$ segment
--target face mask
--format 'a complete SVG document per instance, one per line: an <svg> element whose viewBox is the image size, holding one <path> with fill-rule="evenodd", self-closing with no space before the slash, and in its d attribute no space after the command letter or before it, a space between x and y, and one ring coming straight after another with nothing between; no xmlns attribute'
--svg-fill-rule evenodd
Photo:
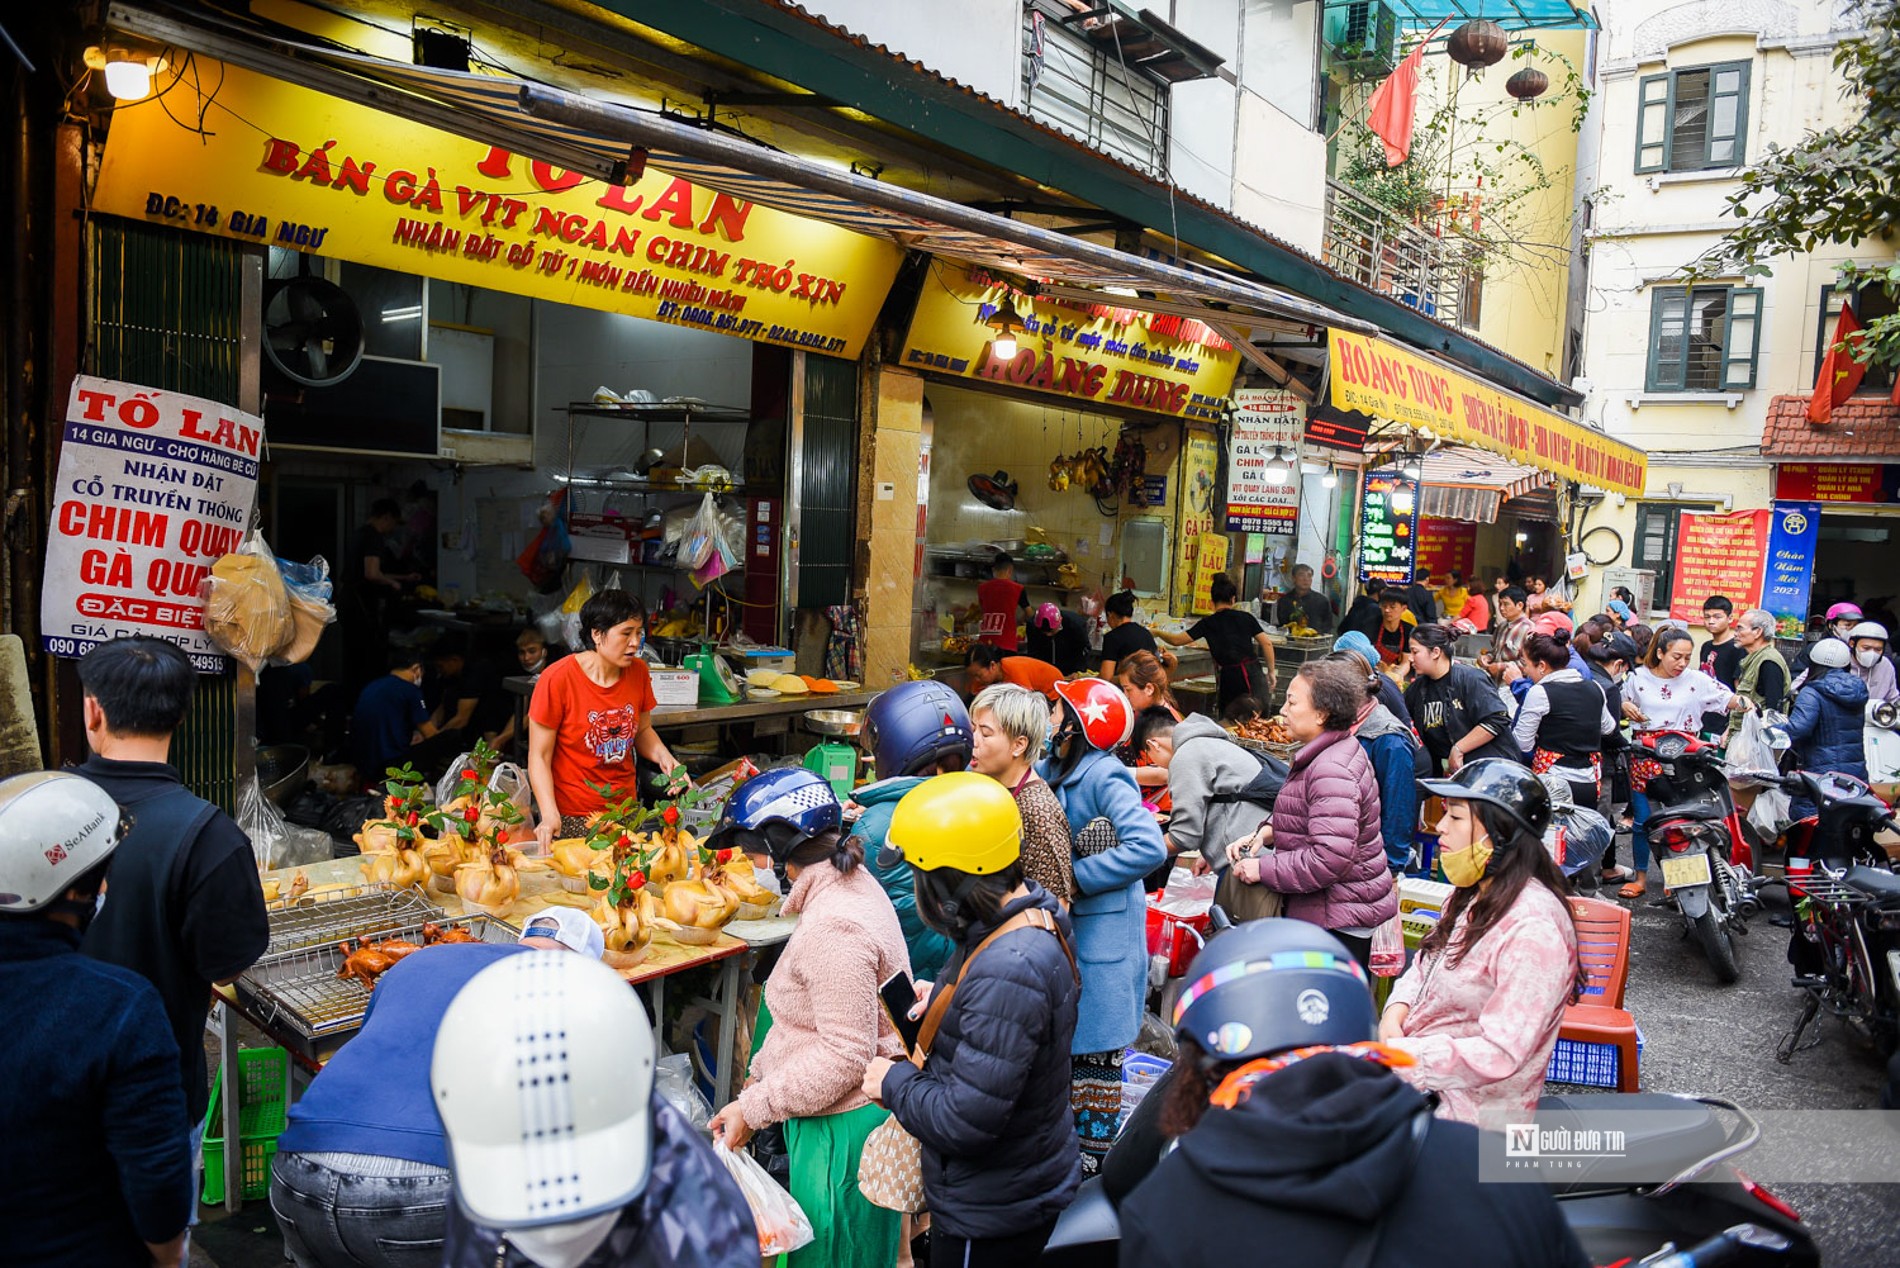
<svg viewBox="0 0 1900 1268"><path fill-rule="evenodd" d="M1468 888L1476 885L1482 879L1493 852L1492 841L1486 836L1464 850L1442 853L1439 858L1447 880L1458 888Z"/></svg>
<svg viewBox="0 0 1900 1268"><path fill-rule="evenodd" d="M1882 658L1882 652L1878 649L1862 649L1855 654L1860 665L1870 669L1877 665Z"/></svg>

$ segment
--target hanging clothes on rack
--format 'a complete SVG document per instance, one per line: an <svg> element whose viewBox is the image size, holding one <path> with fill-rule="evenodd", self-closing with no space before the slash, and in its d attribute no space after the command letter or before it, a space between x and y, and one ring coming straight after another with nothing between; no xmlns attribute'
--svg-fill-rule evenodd
<svg viewBox="0 0 1900 1268"><path fill-rule="evenodd" d="M825 613L833 628L826 649L825 669L827 678L858 682L863 679L862 623L853 606L847 604L828 607Z"/></svg>

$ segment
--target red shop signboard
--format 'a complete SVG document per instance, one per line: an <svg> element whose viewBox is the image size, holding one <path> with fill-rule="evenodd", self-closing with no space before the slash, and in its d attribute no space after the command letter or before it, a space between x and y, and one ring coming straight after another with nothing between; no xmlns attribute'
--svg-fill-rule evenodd
<svg viewBox="0 0 1900 1268"><path fill-rule="evenodd" d="M1895 502L1900 466L1876 464L1793 464L1779 464L1776 473L1775 496L1776 500L1877 504Z"/></svg>
<svg viewBox="0 0 1900 1268"><path fill-rule="evenodd" d="M1422 578L1458 570L1468 581L1473 575L1475 562L1476 524L1462 521L1428 518L1421 518L1418 529L1417 548L1418 575Z"/></svg>

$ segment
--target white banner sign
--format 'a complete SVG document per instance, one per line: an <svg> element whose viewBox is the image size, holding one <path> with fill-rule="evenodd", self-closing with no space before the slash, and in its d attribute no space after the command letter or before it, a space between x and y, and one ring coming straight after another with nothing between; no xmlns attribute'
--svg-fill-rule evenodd
<svg viewBox="0 0 1900 1268"><path fill-rule="evenodd" d="M1235 413L1229 436L1227 531L1291 533L1297 520L1299 500L1297 452L1305 421L1305 402L1295 393L1282 389L1245 388L1234 391ZM1289 475L1281 482L1266 479L1267 463L1277 447L1289 464Z"/></svg>
<svg viewBox="0 0 1900 1268"><path fill-rule="evenodd" d="M44 574L41 623L44 650L62 657L81 657L100 642L142 634L178 644L201 672L221 672L226 658L203 631L203 584L215 559L238 548L251 518L263 433L262 419L207 399L80 375L69 398Z"/></svg>

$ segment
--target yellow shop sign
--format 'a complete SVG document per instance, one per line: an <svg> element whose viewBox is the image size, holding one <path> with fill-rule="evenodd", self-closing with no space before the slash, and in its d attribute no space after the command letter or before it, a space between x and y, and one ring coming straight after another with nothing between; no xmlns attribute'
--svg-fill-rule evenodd
<svg viewBox="0 0 1900 1268"><path fill-rule="evenodd" d="M1096 403L1206 421L1220 421L1239 365L1239 352L1200 323L1180 318L1044 297L1032 298L985 274L940 260L933 261L906 340L902 363L909 367ZM992 348L997 331L984 324L1006 296L1010 298L1024 325L1014 357L997 357Z"/></svg>
<svg viewBox="0 0 1900 1268"><path fill-rule="evenodd" d="M115 108L93 205L97 211L558 302L615 312L845 357L857 357L891 286L904 251L895 244L751 203L649 168L632 186L615 186L279 80L199 59L199 82L222 84L210 97L168 111L158 98Z"/></svg>
<svg viewBox="0 0 1900 1268"><path fill-rule="evenodd" d="M1646 456L1642 450L1381 339L1336 330L1330 329L1331 405L1434 430L1451 441L1469 444L1561 477L1638 497L1645 492Z"/></svg>

